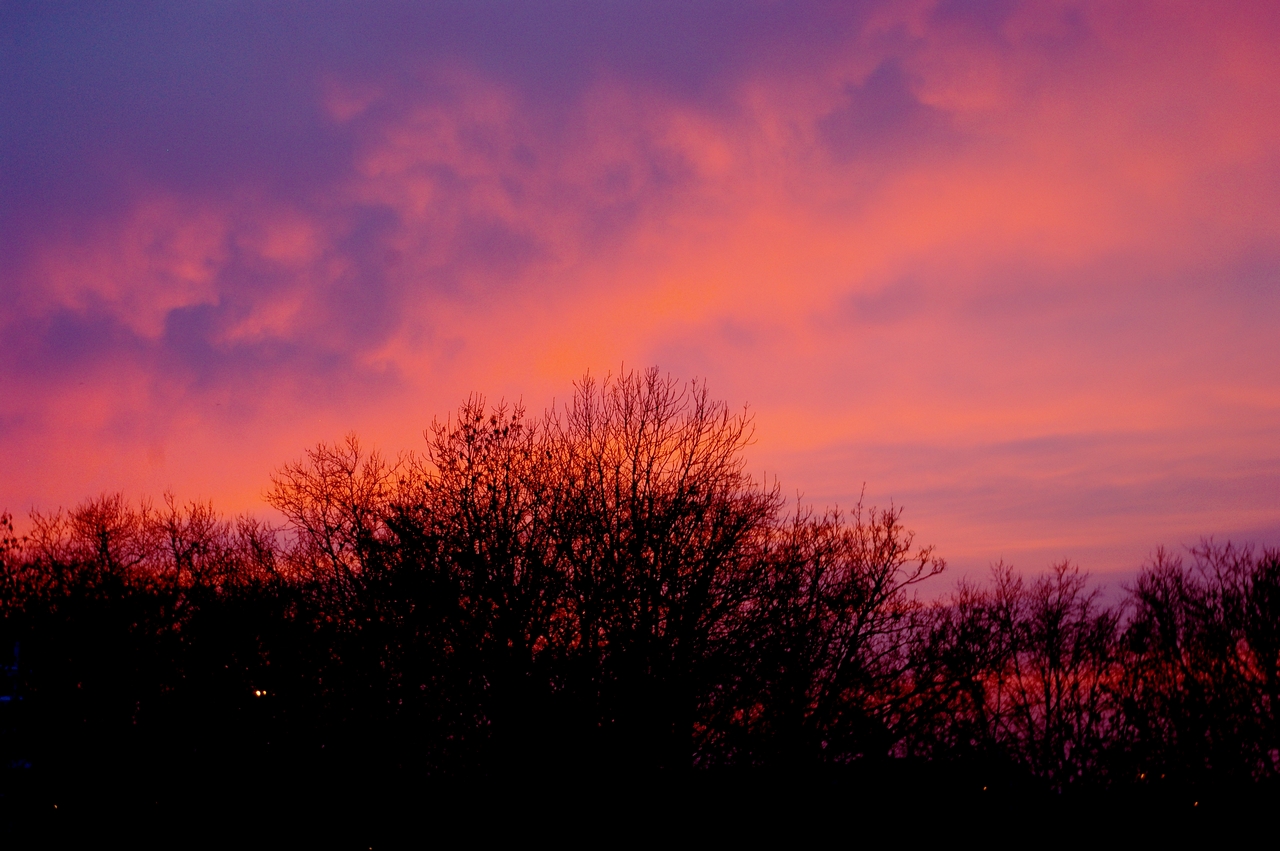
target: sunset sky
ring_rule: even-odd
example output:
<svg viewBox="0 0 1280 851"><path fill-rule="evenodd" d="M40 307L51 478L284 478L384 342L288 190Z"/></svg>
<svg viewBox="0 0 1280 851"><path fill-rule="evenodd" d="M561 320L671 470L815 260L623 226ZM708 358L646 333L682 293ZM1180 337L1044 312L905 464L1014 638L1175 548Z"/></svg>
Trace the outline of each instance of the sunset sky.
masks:
<svg viewBox="0 0 1280 851"><path fill-rule="evenodd" d="M476 391L541 409L570 395L575 377L653 365L680 378L705 378L715 396L754 411L758 436L748 461L813 504L897 503L910 526L961 571L980 571L1001 557L1030 572L1067 557L1099 577L1124 577L1161 544L1178 549L1204 536L1280 545L1280 3L856 2L468 3L5 3L0 18L0 510L57 509L103 491L213 499L223 510L261 512L271 469L350 430L387 452L420 447L424 427Z"/></svg>

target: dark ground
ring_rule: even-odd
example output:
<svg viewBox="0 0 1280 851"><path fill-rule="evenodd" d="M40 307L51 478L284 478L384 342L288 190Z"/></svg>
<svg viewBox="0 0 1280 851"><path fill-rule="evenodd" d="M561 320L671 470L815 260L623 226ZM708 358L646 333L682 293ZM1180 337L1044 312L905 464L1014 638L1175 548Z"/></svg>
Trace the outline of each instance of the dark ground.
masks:
<svg viewBox="0 0 1280 851"><path fill-rule="evenodd" d="M1280 791L1275 785L1214 789L1151 786L1114 793L1084 791L1055 795L1031 780L991 767L930 764L905 760L883 760L807 772L704 771L622 774L594 771L550 775L531 772L484 778L429 779L384 772L291 771L279 766L200 772L88 772L73 776L51 776L33 768L9 768L3 777L1 846L54 847L109 838L136 847L415 847L513 841L523 844L614 845L627 842L697 844L821 842L846 847L873 841L1058 845L1222 838L1256 828L1272 832Z"/></svg>

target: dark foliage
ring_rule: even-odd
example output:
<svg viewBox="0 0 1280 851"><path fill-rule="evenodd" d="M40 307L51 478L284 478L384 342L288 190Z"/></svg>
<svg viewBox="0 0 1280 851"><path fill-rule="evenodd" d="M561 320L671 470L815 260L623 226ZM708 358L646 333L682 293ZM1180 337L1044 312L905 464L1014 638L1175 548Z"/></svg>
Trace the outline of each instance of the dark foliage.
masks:
<svg viewBox="0 0 1280 851"><path fill-rule="evenodd" d="M476 398L426 432L426 451L390 461L351 439L315 449L275 474L268 499L288 521L280 530L247 518L228 521L203 504L132 507L118 496L101 497L67 512L32 516L29 533L19 539L7 514L0 537L0 628L4 651L3 757L13 770L77 778L131 771L171 777L300 776L526 777L589 770L596 779L700 768L816 777L896 758L896 765L955 766L987 784L1028 782L1042 790L1188 788L1272 781L1280 768L1280 553L1206 544L1185 562L1160 552L1117 607L1105 607L1077 569L1065 563L1029 583L1001 565L987 587L963 585L945 602L922 604L912 587L945 567L902 526L900 510L788 511L777 487L753 480L743 468L751 421L710 398L701 386L682 387L651 372L580 384L571 405L539 418Z"/></svg>

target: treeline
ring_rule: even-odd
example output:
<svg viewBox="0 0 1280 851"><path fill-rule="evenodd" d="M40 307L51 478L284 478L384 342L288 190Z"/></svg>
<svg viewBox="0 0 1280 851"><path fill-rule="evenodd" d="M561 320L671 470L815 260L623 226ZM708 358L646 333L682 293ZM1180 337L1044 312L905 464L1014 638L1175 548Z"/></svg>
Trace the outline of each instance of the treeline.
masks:
<svg viewBox="0 0 1280 851"><path fill-rule="evenodd" d="M893 758L993 768L1053 789L1254 783L1280 772L1280 552L1206 545L1184 560L1161 552L1115 605L1105 605L1076 568L1063 564L1030 582L1001 566L987 586L963 584L943 602L920 603L912 586L943 571L944 562L903 527L899 509L816 512L789 507L778 486L753 479L743 468L752 425L697 385L683 386L650 371L580 384L571 404L538 417L476 398L428 430L425 452L387 460L355 440L317 448L276 472L268 499L288 520L281 530L250 518L226 519L204 504L131 505L117 495L91 500L68 512L35 515L21 538L6 514L0 553L0 633L8 659L3 718L7 764L57 772L99 767L358 766L441 777L555 770L639 771L738 766L802 770Z"/></svg>

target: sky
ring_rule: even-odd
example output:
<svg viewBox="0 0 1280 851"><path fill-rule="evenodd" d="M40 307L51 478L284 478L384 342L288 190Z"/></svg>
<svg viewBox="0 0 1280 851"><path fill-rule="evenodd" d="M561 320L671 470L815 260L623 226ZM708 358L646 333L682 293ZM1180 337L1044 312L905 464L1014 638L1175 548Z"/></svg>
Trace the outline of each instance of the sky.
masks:
<svg viewBox="0 0 1280 851"><path fill-rule="evenodd" d="M386 453L421 447L423 429L475 392L541 409L564 401L581 375L654 365L755 414L749 465L812 505L897 504L909 526L964 575L1003 560L1030 572L1069 558L1097 577L1123 580L1161 545L1177 550L1207 537L1280 545L1280 50L1280 6L1272 2L645 2L228 3L10 3L0 13L0 510L52 510L103 492L209 499L228 512L260 512L272 469L351 430Z"/></svg>

